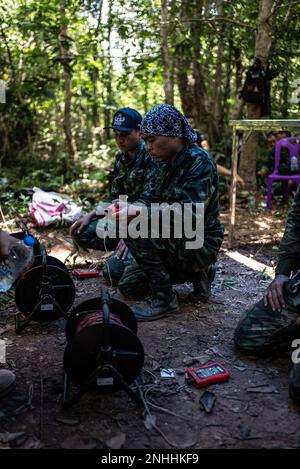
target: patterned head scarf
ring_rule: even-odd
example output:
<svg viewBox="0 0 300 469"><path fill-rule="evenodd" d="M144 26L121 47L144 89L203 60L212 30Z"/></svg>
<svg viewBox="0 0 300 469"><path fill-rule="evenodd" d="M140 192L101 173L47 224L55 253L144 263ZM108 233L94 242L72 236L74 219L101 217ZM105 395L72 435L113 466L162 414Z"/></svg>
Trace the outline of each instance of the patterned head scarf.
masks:
<svg viewBox="0 0 300 469"><path fill-rule="evenodd" d="M176 108L168 104L160 104L149 111L142 120L140 130L141 134L148 135L166 136L183 138L186 141L190 143L196 142L197 138L197 135L188 121Z"/></svg>

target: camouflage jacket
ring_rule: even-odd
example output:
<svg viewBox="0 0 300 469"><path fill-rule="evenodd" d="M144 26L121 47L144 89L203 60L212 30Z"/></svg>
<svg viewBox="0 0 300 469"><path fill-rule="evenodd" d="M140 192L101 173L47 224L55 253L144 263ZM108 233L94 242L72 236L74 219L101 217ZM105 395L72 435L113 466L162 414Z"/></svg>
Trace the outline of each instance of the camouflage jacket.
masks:
<svg viewBox="0 0 300 469"><path fill-rule="evenodd" d="M110 203L121 195L126 195L128 198L128 202L132 202L148 204L149 202L150 195L155 185L157 169L157 166L152 159L147 150L145 143L141 140L134 159L130 160L124 152L120 151L116 154L112 177L110 192L108 196L97 206L96 211L102 214L101 207L103 203Z"/></svg>
<svg viewBox="0 0 300 469"><path fill-rule="evenodd" d="M276 275L283 274L288 276L300 268L300 186L296 193L295 198L288 216L284 234L279 247L278 258L278 263L276 269Z"/></svg>
<svg viewBox="0 0 300 469"><path fill-rule="evenodd" d="M186 145L173 164L163 162L159 170L158 182L155 197L152 197L152 201L161 203L165 202L169 204L178 203L182 205L185 203L190 203L192 207L193 218L197 215L194 209L196 203L204 203L204 244L202 248L198 250L190 250L191 258L191 263L195 262L195 267L201 267L202 259L204 265L214 262L223 240L223 228L220 223L219 216L218 187L218 176L215 163L211 157L202 149L195 144ZM185 249L182 255L186 256L188 252ZM196 269L191 267L191 271Z"/></svg>

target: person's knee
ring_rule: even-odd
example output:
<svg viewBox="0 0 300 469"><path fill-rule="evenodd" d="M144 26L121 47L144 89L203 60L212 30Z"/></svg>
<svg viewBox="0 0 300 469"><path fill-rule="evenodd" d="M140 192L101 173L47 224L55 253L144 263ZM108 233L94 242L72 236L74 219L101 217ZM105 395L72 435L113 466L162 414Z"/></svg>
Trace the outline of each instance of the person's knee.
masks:
<svg viewBox="0 0 300 469"><path fill-rule="evenodd" d="M239 352L247 354L251 353L255 353L256 349L253 343L252 338L251 329L247 320L247 318L244 318L244 319L240 321L235 330L234 335L234 343L235 347Z"/></svg>
<svg viewBox="0 0 300 469"><path fill-rule="evenodd" d="M73 240L76 244L77 245L82 248L88 248L88 239L85 227L84 229L79 232L76 230L73 232L72 237Z"/></svg>
<svg viewBox="0 0 300 469"><path fill-rule="evenodd" d="M251 330L246 327L241 323L237 327L234 333L234 344L237 351L241 353L246 355L250 355L261 358L269 356L273 351L275 351L271 345L261 337L252 334Z"/></svg>
<svg viewBox="0 0 300 469"><path fill-rule="evenodd" d="M126 298L131 299L141 299L142 297L140 294L139 289L133 283L129 281L123 276L120 280L118 284L118 287L120 291Z"/></svg>
<svg viewBox="0 0 300 469"><path fill-rule="evenodd" d="M267 356L278 348L278 343L272 339L275 330L272 326L274 321L270 321L270 307L264 307L262 300L254 305L251 309L247 311L236 327L234 334L234 343L237 350L242 353L249 354L259 357Z"/></svg>
<svg viewBox="0 0 300 469"><path fill-rule="evenodd" d="M146 277L142 282L137 278L133 278L132 276L126 275L126 269L123 275L118 284L118 287L120 291L125 297L130 299L139 300L143 299L149 295L149 287Z"/></svg>

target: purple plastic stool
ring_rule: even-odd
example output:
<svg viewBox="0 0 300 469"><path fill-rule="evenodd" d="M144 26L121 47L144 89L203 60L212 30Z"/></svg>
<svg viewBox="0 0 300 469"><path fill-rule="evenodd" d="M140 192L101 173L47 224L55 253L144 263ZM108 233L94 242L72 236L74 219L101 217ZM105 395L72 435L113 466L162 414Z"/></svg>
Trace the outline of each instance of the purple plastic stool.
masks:
<svg viewBox="0 0 300 469"><path fill-rule="evenodd" d="M298 186L300 183L300 168L299 170L299 174L287 175L283 175L279 174L278 170L280 162L280 153L282 148L287 148L291 154L289 155L290 161L293 156L298 157L300 152L300 137L292 137L290 138L285 138L281 139L276 143L275 156L275 162L274 171L268 177L267 207L269 209L271 209L272 191L272 187L273 181L282 181L282 185L283 199L286 203L289 197L289 186L288 181L291 180L295 182ZM300 164L299 160L297 164Z"/></svg>

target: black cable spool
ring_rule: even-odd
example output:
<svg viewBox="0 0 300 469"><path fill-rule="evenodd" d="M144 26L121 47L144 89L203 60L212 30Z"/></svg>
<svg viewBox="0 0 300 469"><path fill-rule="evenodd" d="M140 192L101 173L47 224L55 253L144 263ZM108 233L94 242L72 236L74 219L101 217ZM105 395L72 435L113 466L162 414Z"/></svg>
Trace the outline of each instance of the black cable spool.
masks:
<svg viewBox="0 0 300 469"><path fill-rule="evenodd" d="M64 403L65 407L74 404L88 390L92 389L104 394L123 389L134 399L139 403L139 399L129 387L138 376L143 367L144 357L143 347L136 334L137 330L137 323L134 315L129 306L117 300L109 299L107 291L102 288L100 297L87 300L81 303L71 312L66 325L66 336L68 341L64 355L64 366L66 379ZM69 382L81 387L74 399L69 400Z"/></svg>
<svg viewBox="0 0 300 469"><path fill-rule="evenodd" d="M59 268L69 274L69 272L65 264L58 259L52 256L48 255L46 255L47 266L48 265L50 265ZM41 255L35 255L34 259L34 263L33 267L35 267L43 265L43 256Z"/></svg>
<svg viewBox="0 0 300 469"><path fill-rule="evenodd" d="M33 267L25 273L25 275L18 282L15 289L15 302L20 312L26 319L25 325L16 324L16 332L21 332L31 320L38 322L50 322L56 320L63 315L67 319L67 313L73 304L75 296L75 286L66 268L62 262L55 258L47 255L45 249L41 247L40 255L35 256Z"/></svg>

